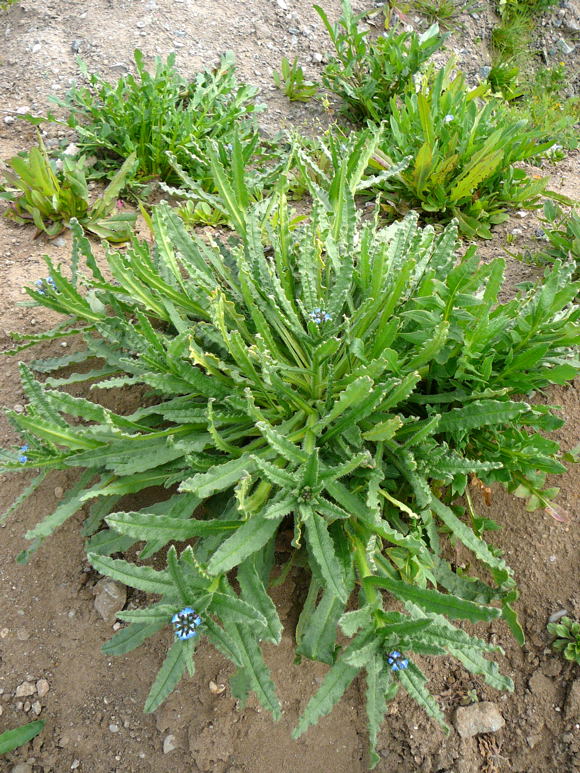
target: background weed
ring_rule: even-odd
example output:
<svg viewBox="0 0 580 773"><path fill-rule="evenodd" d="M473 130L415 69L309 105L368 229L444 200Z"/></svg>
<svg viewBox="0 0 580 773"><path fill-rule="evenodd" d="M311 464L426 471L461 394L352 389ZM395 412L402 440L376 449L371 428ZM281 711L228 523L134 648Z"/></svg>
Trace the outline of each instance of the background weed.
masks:
<svg viewBox="0 0 580 773"><path fill-rule="evenodd" d="M39 135L39 146L9 160L8 165L14 171L6 174L5 182L0 186L0 198L8 201L10 205L5 215L19 223L34 223L37 229L51 237L58 235L66 227L70 227L70 220L74 218L80 222L84 228L101 238L116 242L127 241L131 235L131 226L135 224L136 214L121 212L115 207L121 192L132 175L136 165L135 153L131 154L116 173L107 187L95 201L91 202L85 172L85 158L75 159L63 154L61 171L57 171L55 162L49 159L44 143Z"/></svg>
<svg viewBox="0 0 580 773"><path fill-rule="evenodd" d="M170 55L165 63L157 58L154 71L151 75L145 67L142 53L137 49L134 54L137 76L126 75L113 85L95 74L88 75L85 65L80 65L89 81L89 87L75 87L61 104L70 111L68 123L77 133L79 146L86 154L96 154L104 168L113 169L132 153L136 154L140 176L155 177L168 182L177 182L178 176L168 156L168 151L182 168L198 180L207 176L204 145L209 138L230 142L234 126L245 142L252 142L258 133L250 118L260 108L253 103L258 89L236 84L233 56L225 54L216 70L198 73L193 81L186 80L175 70L175 54Z"/></svg>
<svg viewBox="0 0 580 773"><path fill-rule="evenodd" d="M315 96L318 90L318 85L305 79L303 70L296 57L291 64L285 56L281 62L281 68L280 73L274 71L273 76L275 84L291 101L299 101L304 102L308 101Z"/></svg>
<svg viewBox="0 0 580 773"><path fill-rule="evenodd" d="M405 90L425 61L443 45L444 37L440 35L437 27L433 26L420 36L414 32L397 32L395 28L388 30L375 40L371 39L367 30L359 29L359 23L366 14L354 15L347 0L342 0L342 15L336 24L331 25L325 12L318 6L314 6L324 23L335 49L336 54L325 67L323 75L323 84L343 100L354 117L360 119L369 118L378 123L387 118L391 109L390 100L392 96Z"/></svg>

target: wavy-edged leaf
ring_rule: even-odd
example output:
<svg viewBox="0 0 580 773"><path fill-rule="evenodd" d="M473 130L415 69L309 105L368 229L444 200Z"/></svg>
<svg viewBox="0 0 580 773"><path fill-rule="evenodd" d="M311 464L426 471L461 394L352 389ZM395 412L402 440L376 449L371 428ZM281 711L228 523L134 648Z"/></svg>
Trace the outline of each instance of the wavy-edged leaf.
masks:
<svg viewBox="0 0 580 773"><path fill-rule="evenodd" d="M445 722L445 718L436 700L429 692L426 687L427 679L420 670L414 663L409 662L408 667L397 672L399 681L412 698L432 717L439 723L444 731L448 733L449 729Z"/></svg>
<svg viewBox="0 0 580 773"><path fill-rule="evenodd" d="M194 537L202 537L235 531L240 525L240 521L228 521L216 519L206 520L191 518L186 520L174 517L137 512L115 512L105 518L107 524L121 534L130 536L137 540L147 541L161 539L168 541L185 541Z"/></svg>
<svg viewBox="0 0 580 773"><path fill-rule="evenodd" d="M266 622L265 627L267 634L264 638L276 644L280 642L283 628L275 605L268 593L260 575L256 568L254 560L250 558L245 561L238 567L237 576L242 598L246 601L263 616Z"/></svg>
<svg viewBox="0 0 580 773"><path fill-rule="evenodd" d="M312 555L319 567L326 586L338 599L345 603L349 597L345 585L343 568L336 555L334 544L328 530L326 520L316 512L312 511L305 520L309 547Z"/></svg>
<svg viewBox="0 0 580 773"><path fill-rule="evenodd" d="M311 725L316 724L321 718L329 713L341 698L358 673L360 669L350 665L339 659L330 669L326 675L318 691L309 701L304 712L292 734L293 739L300 737Z"/></svg>
<svg viewBox="0 0 580 773"><path fill-rule="evenodd" d="M263 547L273 537L283 517L265 519L262 514L258 513L242 524L235 533L226 540L215 552L208 563L207 570L209 574L215 575L227 572Z"/></svg>
<svg viewBox="0 0 580 773"><path fill-rule="evenodd" d="M477 400L466 406L454 409L442 414L439 423L438 432L463 432L485 426L506 424L522 413L530 409L528 403L491 400Z"/></svg>
<svg viewBox="0 0 580 773"><path fill-rule="evenodd" d="M366 666L366 680L367 684L366 697L366 709L368 724L370 769L373 769L380 760L380 756L376 753L376 745L379 731L384 719L388 703L392 701L396 695L399 685L392 678L384 656L377 652Z"/></svg>
<svg viewBox="0 0 580 773"><path fill-rule="evenodd" d="M144 708L144 713L151 713L163 703L168 696L175 688L181 679L187 667L186 658L188 654L188 649L184 646L184 642L178 640L173 643L152 685L146 700Z"/></svg>
<svg viewBox="0 0 580 773"><path fill-rule="evenodd" d="M274 720L279 720L281 716L281 706L276 693L276 689L271 677L270 672L263 658L261 650L256 640L246 628L234 624L228 628L235 642L236 647L239 651L243 669L252 689L255 693L258 700L263 707L272 713Z"/></svg>
<svg viewBox="0 0 580 773"><path fill-rule="evenodd" d="M237 459L230 460L218 465L214 465L206 473L199 473L183 481L179 487L179 491L188 491L194 493L202 499L204 499L217 492L222 491L234 486L245 473L253 471L255 465L251 458L245 455Z"/></svg>
<svg viewBox="0 0 580 773"><path fill-rule="evenodd" d="M466 619L472 622L493 620L501 616L501 610L496 608L483 606L476 603L445 594L433 589L422 588L385 577L365 577L362 584L374 588L379 587L387 590L402 601L411 601L426 611L444 615L453 619Z"/></svg>
<svg viewBox="0 0 580 773"><path fill-rule="evenodd" d="M145 640L156 633L170 623L170 618L165 620L159 619L149 622L132 622L126 627L122 628L118 631L102 646L101 651L107 655L122 655L135 649L145 642Z"/></svg>
<svg viewBox="0 0 580 773"><path fill-rule="evenodd" d="M159 571L147 566L138 566L122 559L115 559L105 556L88 553L87 557L92 566L98 571L125 585L150 593L163 595L177 591L167 571Z"/></svg>

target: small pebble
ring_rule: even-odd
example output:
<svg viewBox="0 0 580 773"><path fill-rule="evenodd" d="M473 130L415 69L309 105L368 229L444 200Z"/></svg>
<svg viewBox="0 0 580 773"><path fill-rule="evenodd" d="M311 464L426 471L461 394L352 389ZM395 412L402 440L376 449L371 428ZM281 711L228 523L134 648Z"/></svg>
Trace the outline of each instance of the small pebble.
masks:
<svg viewBox="0 0 580 773"><path fill-rule="evenodd" d="M119 732L119 727L117 724L111 723L113 724L109 724L108 728L111 733L115 733Z"/></svg>
<svg viewBox="0 0 580 773"><path fill-rule="evenodd" d="M552 623L556 622L568 614L567 610L565 609L561 609L549 616L548 621L550 623Z"/></svg>
<svg viewBox="0 0 580 773"><path fill-rule="evenodd" d="M15 118L12 116L8 115L4 117L4 122L6 125L10 125L14 123L15 122Z"/></svg>
<svg viewBox="0 0 580 773"><path fill-rule="evenodd" d="M62 487L59 486L54 488L54 494L55 498L60 499L64 496L64 491Z"/></svg>
<svg viewBox="0 0 580 773"><path fill-rule="evenodd" d="M174 734L169 734L164 738L163 745L163 754L167 754L176 749L175 738Z"/></svg>
<svg viewBox="0 0 580 773"><path fill-rule="evenodd" d="M80 760L76 759L72 762L71 766L71 770L73 770L77 769L80 765Z"/></svg>
<svg viewBox="0 0 580 773"><path fill-rule="evenodd" d="M50 686L47 680L41 677L36 683L36 691L39 698L44 697L50 691Z"/></svg>
<svg viewBox="0 0 580 773"><path fill-rule="evenodd" d="M42 710L42 706L40 702L38 700L33 703L32 704L31 708L33 713L37 716L39 716Z"/></svg>
<svg viewBox="0 0 580 773"><path fill-rule="evenodd" d="M21 404L18 403L13 406L13 410L17 413L19 413L19 414L24 412L24 406Z"/></svg>
<svg viewBox="0 0 580 773"><path fill-rule="evenodd" d="M19 629L16 634L17 639L20 641L26 641L30 638L30 634L24 629Z"/></svg>

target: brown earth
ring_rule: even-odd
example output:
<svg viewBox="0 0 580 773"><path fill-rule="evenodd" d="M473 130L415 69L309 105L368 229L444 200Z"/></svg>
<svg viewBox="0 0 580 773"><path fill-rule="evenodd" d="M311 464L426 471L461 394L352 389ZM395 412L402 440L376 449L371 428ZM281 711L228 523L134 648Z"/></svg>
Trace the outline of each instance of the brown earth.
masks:
<svg viewBox="0 0 580 773"><path fill-rule="evenodd" d="M99 652L113 630L95 611L93 587L99 578L84 562L79 516L66 523L24 567L13 560L25 544L23 533L54 508L68 480L56 474L0 529L0 732L40 716L47 721L44 731L31 743L0 761L0 772L24 763L17 773L63 773L72 769L87 773L271 773L363 773L368 766L363 687L356 681L333 712L296 743L289 738L291 728L327 669L314 663L292 664L292 633L304 584L294 575L276 594L286 629L281 646L265 648L283 702L284 718L275 725L254 701L239 712L226 684L231 666L205 643L198 649L196 677L185 681L153 716L141 713L150 682L167 648L169 632L127 656L111 660ZM463 741L453 729L448 738L405 696L391 706L379 742L379 773L562 772L580 769L579 670L552 653L546 628L548 616L561 609L580 618L578 586L578 471L572 469L556 483L562 487L557 504L570 515L567 523L558 523L545 513L526 513L520 501L497 489L490 508L477 499L478 510L504 526L493 538L515 571L522 594L517 608L527 635L527 645L518 648L503 623L479 627L478 634L502 645L506 655L497 658L501 670L515 680L515 693L500 695L448 659L438 659L426 664L431 690L438 695L451 723L456 709L476 698L496 702L507 724L498 732ZM77 72L73 48L94 68L113 80L130 66L132 48L140 47L148 58L176 50L180 69L189 74L212 63L223 50L235 51L240 79L260 85L269 109L261 120L268 131L290 125L325 126L331 118L320 105L292 105L271 88L271 72L282 56L297 53L309 76L318 77L327 43L318 18L306 0L241 0L236 4L158 0L81 0L77 2L24 0L0 15L0 160L32 145L35 131L22 123L1 120L27 110L46 111L50 94L62 95ZM66 261L70 251L70 236L50 243L0 218L0 261L3 276L0 312L0 345L8 346L7 330L26 332L47 328L53 321L46 310L22 306L24 286L45 275L42 254ZM489 59L485 43L493 17L489 3L482 1L450 44L472 78ZM484 258L506 254L506 234L516 237L508 250L521 251L534 243L535 217L512 218L480 252ZM560 406L569 423L557 434L566 450L577 444L580 413L578 391L572 386L551 390L545 399ZM24 403L15 358L0 361L0 406L17 409ZM554 175L550 186L578 198L578 154L544 170ZM3 477L0 490L0 509L5 510L30 479L21 474ZM48 694L15 697L18 685L46 678ZM510 259L509 274L511 286L539 272ZM1 445L14 445L19 440L4 418L0 420ZM52 344L22 355L23 360L59 352L59 345ZM337 1L323 3L334 18L338 13ZM578 3L561 5L572 15ZM140 602L138 595L129 593L129 604Z"/></svg>

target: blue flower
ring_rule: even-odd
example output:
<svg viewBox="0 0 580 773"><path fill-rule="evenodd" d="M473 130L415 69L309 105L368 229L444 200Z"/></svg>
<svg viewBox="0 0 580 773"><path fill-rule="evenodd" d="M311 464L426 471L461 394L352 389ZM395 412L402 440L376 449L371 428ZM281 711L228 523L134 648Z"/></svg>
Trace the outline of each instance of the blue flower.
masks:
<svg viewBox="0 0 580 773"><path fill-rule="evenodd" d="M46 277L48 278L36 280L35 285L39 294L45 295L47 290L58 292L54 279L50 276Z"/></svg>
<svg viewBox="0 0 580 773"><path fill-rule="evenodd" d="M391 667L391 671L398 671L406 669L408 666L408 659L402 657L401 653L397 651L392 651L387 657L387 662Z"/></svg>
<svg viewBox="0 0 580 773"><path fill-rule="evenodd" d="M202 621L201 617L191 607L186 607L172 617L172 623L174 627L176 636L179 640L187 640L197 635L197 628L201 625Z"/></svg>
<svg viewBox="0 0 580 773"><path fill-rule="evenodd" d="M448 123L452 122L454 119L454 115L450 114L447 114L443 119L443 123L447 124Z"/></svg>
<svg viewBox="0 0 580 773"><path fill-rule="evenodd" d="M327 321L329 321L333 318L328 313L320 308L314 308L310 313L310 317L315 324L320 324Z"/></svg>
<svg viewBox="0 0 580 773"><path fill-rule="evenodd" d="M28 445L23 445L20 449L20 454L22 454L18 457L18 461L21 463L25 463L29 460L25 452L28 450Z"/></svg>

